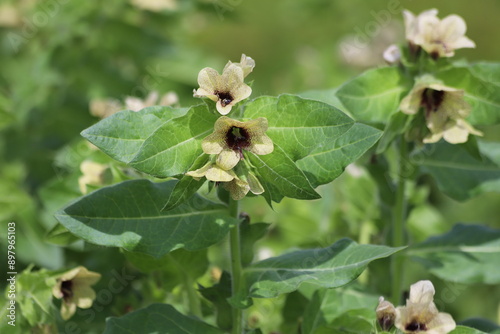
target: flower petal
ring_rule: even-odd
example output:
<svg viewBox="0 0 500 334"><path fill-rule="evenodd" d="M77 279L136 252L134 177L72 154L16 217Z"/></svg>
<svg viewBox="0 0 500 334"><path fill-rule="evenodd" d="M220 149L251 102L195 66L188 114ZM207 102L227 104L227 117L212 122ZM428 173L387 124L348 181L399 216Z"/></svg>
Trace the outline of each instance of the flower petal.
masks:
<svg viewBox="0 0 500 334"><path fill-rule="evenodd" d="M61 313L60 313L63 320L67 320L69 319L75 314L77 305L74 302L66 303L64 300L61 304Z"/></svg>
<svg viewBox="0 0 500 334"><path fill-rule="evenodd" d="M422 99L422 94L425 88L417 85L410 92L407 96L403 98L400 104L400 109L403 113L411 115L417 113L420 107L420 106Z"/></svg>
<svg viewBox="0 0 500 334"><path fill-rule="evenodd" d="M220 152L217 158L217 165L221 167L221 168L225 170L229 170L236 166L240 159L239 153L234 151L231 149L225 149L221 152Z"/></svg>
<svg viewBox="0 0 500 334"><path fill-rule="evenodd" d="M224 170L216 165L212 165L208 170L205 175L208 180L218 182L228 182L234 179L235 175L233 171L231 170Z"/></svg>
<svg viewBox="0 0 500 334"><path fill-rule="evenodd" d="M219 75L217 71L211 68L207 67L202 69L199 73L198 78L198 83L200 88L207 92L209 92L212 94L217 90L219 89L218 84L218 79Z"/></svg>
<svg viewBox="0 0 500 334"><path fill-rule="evenodd" d="M438 313L428 324L428 329L425 334L446 334L450 332L456 328L456 324L454 320L450 314L446 313Z"/></svg>
<svg viewBox="0 0 500 334"><path fill-rule="evenodd" d="M453 42L457 40L461 37L465 35L466 29L466 25L464 19L457 15L450 15L442 19L438 27L438 33L441 40L447 44Z"/></svg>
<svg viewBox="0 0 500 334"><path fill-rule="evenodd" d="M433 301L433 297L435 293L434 287L431 281L427 280L422 280L410 286L410 291L409 300L413 303L429 303Z"/></svg>

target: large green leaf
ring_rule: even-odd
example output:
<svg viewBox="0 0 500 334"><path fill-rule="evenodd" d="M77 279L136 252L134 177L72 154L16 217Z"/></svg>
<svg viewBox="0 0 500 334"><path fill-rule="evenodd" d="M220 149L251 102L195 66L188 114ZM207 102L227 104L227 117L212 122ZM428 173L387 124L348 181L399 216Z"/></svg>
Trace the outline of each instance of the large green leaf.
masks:
<svg viewBox="0 0 500 334"><path fill-rule="evenodd" d="M164 304L153 304L145 308L132 312L121 317L111 317L106 320L106 328L103 334L121 334L125 333L132 334L158 334L162 333L169 334L224 334L225 332L209 325L195 318L188 317L178 312L175 308L170 305Z"/></svg>
<svg viewBox="0 0 500 334"><path fill-rule="evenodd" d="M334 107L324 103L317 101L305 99L292 95L283 95L276 97L272 97L266 96L258 98L247 104L245 111L244 116L252 119L260 117L267 117L269 128L266 132L275 144L279 145L294 162L301 159L323 146L332 147L330 142L345 133L355 122L349 117Z"/></svg>
<svg viewBox="0 0 500 334"><path fill-rule="evenodd" d="M499 266L500 250L500 230L478 225L468 225L458 224L449 232L439 236L432 237L425 241L410 248L407 254L413 257L435 275L445 280L469 284L475 283L496 284L500 283L500 270Z"/></svg>
<svg viewBox="0 0 500 334"><path fill-rule="evenodd" d="M126 110L122 111L102 120L86 130L82 131L81 135L113 158L122 162L129 163L139 151L145 140L157 129L174 118L182 116L186 113L187 109L177 109L169 107L149 107L137 112Z"/></svg>
<svg viewBox="0 0 500 334"><path fill-rule="evenodd" d="M256 263L244 269L243 274L245 284L240 294L232 299L233 304L241 306L247 306L248 298L272 298L284 293L295 291L301 284L307 282L323 288L333 288L342 286L357 278L371 261L389 256L402 249L375 245L361 245L349 239L342 239L327 248L302 250L267 259Z"/></svg>
<svg viewBox="0 0 500 334"><path fill-rule="evenodd" d="M164 203L171 193L177 181L171 181L160 183L155 183L145 180L132 180L98 190L74 202L56 213L56 218L72 233L89 242L100 245L126 248L126 250L140 252L159 257L175 249L183 247L189 250L199 250L218 242L226 235L231 224L237 223L235 219L228 216L226 207L212 203L196 195L170 211L161 211Z"/></svg>
<svg viewBox="0 0 500 334"><path fill-rule="evenodd" d="M329 148L323 146L318 148L309 155L301 160L297 161L297 166L304 171L313 187L330 182L341 175L347 165L355 161L360 157L371 147L375 144L382 134L382 132L372 127L359 123L355 123L347 132L329 143Z"/></svg>
<svg viewBox="0 0 500 334"><path fill-rule="evenodd" d="M192 165L202 152L201 147L201 140L213 131L213 125L218 117L213 112L209 111L206 105L198 105L190 108L186 113L184 109L174 109L167 107L148 108L138 112L124 111L105 119L82 132L83 136L106 153L118 160L122 161L143 172L159 177L166 177L185 173Z"/></svg>
<svg viewBox="0 0 500 334"><path fill-rule="evenodd" d="M411 87L411 81L405 77L401 70L397 67L382 67L369 70L341 86L336 93L346 110L357 121L386 123L394 112L398 111L400 102L404 95Z"/></svg>
<svg viewBox="0 0 500 334"><path fill-rule="evenodd" d="M251 163L255 166L257 172L260 177L264 181L263 185L267 192L267 185L272 184L278 190L281 195L293 198L302 199L317 199L321 197L313 188L305 175L286 154L278 145L275 145L273 153L261 156L250 153L249 155ZM270 189L271 193L274 190Z"/></svg>
<svg viewBox="0 0 500 334"><path fill-rule="evenodd" d="M267 117L269 124L267 133L273 141L304 172L313 187L330 182L340 175L345 167L354 161L374 145L381 135L380 131L371 127L357 123L335 107L322 102L306 99L291 95L282 95L278 97L261 97L249 103L245 111L245 118ZM278 154L273 153L269 155L269 159L277 159L282 157L271 157ZM276 196L266 194L275 200ZM279 187L278 192L284 190ZM262 156L258 159L267 159ZM291 197L296 197L282 194Z"/></svg>
<svg viewBox="0 0 500 334"><path fill-rule="evenodd" d="M412 162L420 166L423 173L428 173L433 176L441 190L449 196L457 200L466 200L481 193L491 191L500 192L500 167L492 161L486 157L480 160L467 150L466 148L459 145L453 145L442 141L433 145L427 145L411 157Z"/></svg>
<svg viewBox="0 0 500 334"><path fill-rule="evenodd" d="M468 119L471 123L480 125L495 124L500 121L500 64L486 63L478 63L465 67L459 67L448 69L437 74L437 77L442 80L448 86L459 88L465 90L465 99L472 105L472 111Z"/></svg>

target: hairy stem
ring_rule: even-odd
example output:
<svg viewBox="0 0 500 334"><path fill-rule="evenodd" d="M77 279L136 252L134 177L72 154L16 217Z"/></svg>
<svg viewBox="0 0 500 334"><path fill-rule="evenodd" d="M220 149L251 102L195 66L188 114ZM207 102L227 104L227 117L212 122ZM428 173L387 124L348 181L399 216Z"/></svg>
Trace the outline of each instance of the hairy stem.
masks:
<svg viewBox="0 0 500 334"><path fill-rule="evenodd" d="M396 196L396 200L393 212L392 239L392 247L400 247L405 245L405 241L406 229L405 225L406 215L406 208L407 204L405 194L407 180L409 176L408 173L408 145L404 138L400 138L399 157L399 165L397 185ZM403 257L398 253L391 257L392 297L393 302L397 305L401 302L404 267Z"/></svg>
<svg viewBox="0 0 500 334"><path fill-rule="evenodd" d="M239 292L240 288L242 271L240 237L240 230L239 224L231 228L229 237L230 245L231 262L232 284L232 295L235 296ZM232 313L233 327L232 334L243 334L243 323L242 310L238 308L233 308ZM239 202L231 199L229 201L229 207L230 215L236 218L239 218Z"/></svg>

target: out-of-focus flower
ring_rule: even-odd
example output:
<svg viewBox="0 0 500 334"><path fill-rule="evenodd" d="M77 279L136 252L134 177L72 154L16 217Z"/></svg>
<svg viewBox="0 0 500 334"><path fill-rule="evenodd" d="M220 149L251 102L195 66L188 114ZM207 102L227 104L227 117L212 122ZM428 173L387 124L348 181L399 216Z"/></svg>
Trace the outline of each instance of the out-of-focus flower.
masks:
<svg viewBox="0 0 500 334"><path fill-rule="evenodd" d="M94 116L98 117L102 119L110 116L121 110L126 109L134 111L138 111L144 108L155 105L166 106L177 106L179 102L179 99L176 93L171 91L160 97L158 91L151 91L144 100L136 97L127 96L123 105L119 100L109 98L103 99L93 99L90 103L90 113Z"/></svg>
<svg viewBox="0 0 500 334"><path fill-rule="evenodd" d="M7 3L5 3L0 5L0 27L15 27L20 26L22 22L21 19L21 14L17 8L11 4Z"/></svg>
<svg viewBox="0 0 500 334"><path fill-rule="evenodd" d="M141 99L136 97L129 96L125 98L125 108L134 111L138 111L147 107L155 105L166 106L171 106L177 104L179 100L177 94L174 92L168 92L161 97L158 102L159 97L159 93L156 91L151 91L145 99Z"/></svg>
<svg viewBox="0 0 500 334"><path fill-rule="evenodd" d="M131 4L141 9L157 12L159 12L165 10L176 10L178 6L177 0L130 0Z"/></svg>
<svg viewBox="0 0 500 334"><path fill-rule="evenodd" d="M420 333L431 334L445 334L455 329L456 325L450 314L438 312L433 300L435 292L432 282L425 280L411 285L409 297L406 302L406 306L400 306L396 308L396 313L395 326L406 334Z"/></svg>
<svg viewBox="0 0 500 334"><path fill-rule="evenodd" d="M80 190L83 194L87 194L87 185L91 185L96 186L103 185L105 182L105 173L108 167L102 164L91 161L83 161L80 166L80 169L83 175L79 177L78 181Z"/></svg>
<svg viewBox="0 0 500 334"><path fill-rule="evenodd" d="M115 113L121 110L122 106L120 102L115 99L108 98L104 99L94 99L90 101L90 114L96 117L103 119L110 116Z"/></svg>
<svg viewBox="0 0 500 334"><path fill-rule="evenodd" d="M389 329L393 327L395 321L396 315L396 310L393 304L385 300L383 296L379 298L379 303L376 309L376 314L377 320L380 326L384 331L388 331Z"/></svg>
<svg viewBox="0 0 500 334"><path fill-rule="evenodd" d="M417 45L421 47L434 58L443 57L449 57L453 56L456 49L465 48L475 48L475 43L465 36L466 30L466 25L464 20L458 15L450 15L441 20L437 16L438 10L432 9L423 12L417 16L406 10L403 11L406 29L406 37L410 44Z"/></svg>
<svg viewBox="0 0 500 334"><path fill-rule="evenodd" d="M76 311L77 307L85 309L91 307L96 295L91 286L95 284L102 277L99 273L88 271L84 266L80 266L60 275L57 279L56 284L53 288L52 293L55 298L62 299L61 311L61 315L64 320L66 320L72 317Z"/></svg>
<svg viewBox="0 0 500 334"><path fill-rule="evenodd" d="M389 64L395 64L400 62L401 56L401 52L398 46L394 44L392 45L391 45L384 51L383 56L384 60Z"/></svg>
<svg viewBox="0 0 500 334"><path fill-rule="evenodd" d="M482 135L482 133L474 128L464 120L470 114L471 108L469 104L464 100L464 91L457 89L445 86L430 77L425 76L421 78L407 96L401 101L400 108L402 112L412 115L417 113L422 106L424 108L426 124L431 134L423 139L424 143L434 143L443 138L448 142L454 144L466 142L469 134Z"/></svg>
<svg viewBox="0 0 500 334"><path fill-rule="evenodd" d="M352 66L365 68L384 64L383 53L389 46L402 38L402 28L400 23L395 21L391 21L386 24L381 26L377 24L378 29L371 34L367 34L361 31L357 31L357 33L345 36L340 42L339 47L339 52L341 57L344 62Z"/></svg>
<svg viewBox="0 0 500 334"><path fill-rule="evenodd" d="M198 84L201 87L194 91L193 97L206 97L216 102L216 107L218 112L223 115L227 115L235 104L247 98L251 95L252 89L244 83L244 70L240 65L232 64L228 64L221 75L215 70L211 68L205 68L200 71L198 77Z"/></svg>
<svg viewBox="0 0 500 334"><path fill-rule="evenodd" d="M239 121L223 116L216 121L214 128L214 132L202 140L202 149L207 154L217 154L217 165L226 170L232 169L243 157L243 149L258 155L265 155L271 153L274 148L272 141L265 133L268 127L267 119L262 117L257 119L244 122Z"/></svg>
<svg viewBox="0 0 500 334"><path fill-rule="evenodd" d="M248 76L253 70L255 66L255 60L250 57L249 57L244 54L242 54L241 59L239 63L233 63L230 61L227 63L223 71L223 72L232 64L233 64L240 67L243 71L244 77Z"/></svg>

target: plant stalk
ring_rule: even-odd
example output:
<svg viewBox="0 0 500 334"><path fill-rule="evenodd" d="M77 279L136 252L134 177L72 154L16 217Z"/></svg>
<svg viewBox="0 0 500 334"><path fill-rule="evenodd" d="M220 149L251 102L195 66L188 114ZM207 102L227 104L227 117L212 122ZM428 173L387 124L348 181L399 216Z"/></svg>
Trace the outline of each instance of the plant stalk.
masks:
<svg viewBox="0 0 500 334"><path fill-rule="evenodd" d="M232 296L235 296L240 290L242 271L241 256L240 233L240 228L238 223L237 225L231 228L229 238L230 246L231 262L232 284ZM232 334L243 334L243 312L241 309L232 307L232 317L233 323ZM239 218L239 202L230 198L229 201L229 212L232 217Z"/></svg>
<svg viewBox="0 0 500 334"><path fill-rule="evenodd" d="M392 239L392 247L400 247L405 245L406 228L405 223L406 219L407 203L405 194L406 190L407 179L411 176L408 173L408 144L402 136L400 140L398 168L398 175L395 204L393 212ZM391 257L392 299L396 306L401 303L404 266L403 257L398 252L395 255Z"/></svg>

